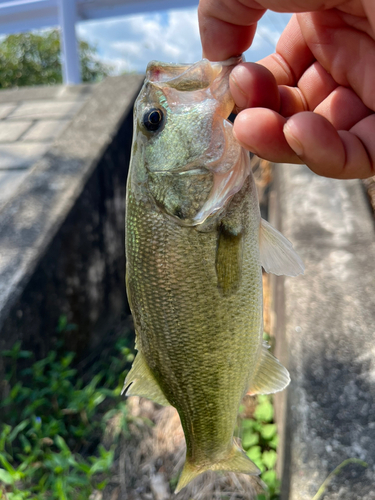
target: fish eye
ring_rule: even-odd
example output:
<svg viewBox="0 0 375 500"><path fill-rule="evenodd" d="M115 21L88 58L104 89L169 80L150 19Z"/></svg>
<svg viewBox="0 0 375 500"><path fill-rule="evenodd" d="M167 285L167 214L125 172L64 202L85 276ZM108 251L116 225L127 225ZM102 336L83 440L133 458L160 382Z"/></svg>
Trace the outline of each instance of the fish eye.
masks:
<svg viewBox="0 0 375 500"><path fill-rule="evenodd" d="M163 112L159 109L154 108L152 109L147 111L144 116L143 119L143 123L147 130L150 131L156 131L161 125L163 121Z"/></svg>

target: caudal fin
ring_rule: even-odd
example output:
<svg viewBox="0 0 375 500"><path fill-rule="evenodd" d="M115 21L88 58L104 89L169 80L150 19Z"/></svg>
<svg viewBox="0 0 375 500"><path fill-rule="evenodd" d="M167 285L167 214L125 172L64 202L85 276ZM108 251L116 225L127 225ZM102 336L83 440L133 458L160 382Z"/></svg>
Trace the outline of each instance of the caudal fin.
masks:
<svg viewBox="0 0 375 500"><path fill-rule="evenodd" d="M183 489L192 480L202 473L209 470L218 471L226 471L239 473L243 473L251 475L260 475L260 470L258 468L237 445L233 444L232 450L226 459L199 467L186 461L176 488L175 493L177 493Z"/></svg>

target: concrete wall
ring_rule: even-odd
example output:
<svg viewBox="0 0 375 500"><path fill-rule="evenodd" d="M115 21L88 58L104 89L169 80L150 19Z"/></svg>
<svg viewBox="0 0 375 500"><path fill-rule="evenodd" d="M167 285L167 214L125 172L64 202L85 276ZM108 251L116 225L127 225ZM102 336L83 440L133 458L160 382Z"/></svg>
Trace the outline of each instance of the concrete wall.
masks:
<svg viewBox="0 0 375 500"><path fill-rule="evenodd" d="M0 212L0 350L10 348L16 340L22 340L24 348L33 350L37 357L45 355L54 345L56 338L56 328L59 316L65 314L70 322L77 324L78 329L69 335L68 346L80 354L91 344L96 342L94 335L100 317L102 321L128 311L124 283L124 204L126 179L130 154L132 131L132 107L143 78L134 74L121 77L109 78L96 87L92 96L47 153L33 168L16 193Z"/></svg>
<svg viewBox="0 0 375 500"><path fill-rule="evenodd" d="M358 180L344 181L318 177L303 165L277 165L276 170L276 188L273 193L275 206L271 211L273 222L294 245L306 265L305 275L294 278L275 278L274 283L274 306L278 356L289 369L292 381L288 389L277 396L277 415L281 425L280 470L282 478L282 500L311 500L331 471L346 459L354 458L366 461L369 467L350 465L343 469L328 488L323 500L375 500L375 266L375 244L374 221L362 184Z"/></svg>

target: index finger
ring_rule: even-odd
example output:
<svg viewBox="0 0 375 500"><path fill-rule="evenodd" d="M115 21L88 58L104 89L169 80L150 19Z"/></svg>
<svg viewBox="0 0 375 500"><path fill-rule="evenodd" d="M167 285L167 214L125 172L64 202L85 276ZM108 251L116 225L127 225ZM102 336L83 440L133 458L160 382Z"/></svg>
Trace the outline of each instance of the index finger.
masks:
<svg viewBox="0 0 375 500"><path fill-rule="evenodd" d="M204 56L213 61L222 61L242 53L250 47L254 37L257 23L268 8L276 12L307 12L331 9L349 3L343 0L227 0L200 0L198 11L199 24ZM369 15L375 17L374 0L362 0ZM356 6L361 11L361 3Z"/></svg>
<svg viewBox="0 0 375 500"><path fill-rule="evenodd" d="M198 8L198 17L203 50L203 56L212 61L223 61L233 56L241 54L251 45L255 34L257 22L262 17L266 10L262 8L253 8L245 5L238 0L200 0Z"/></svg>

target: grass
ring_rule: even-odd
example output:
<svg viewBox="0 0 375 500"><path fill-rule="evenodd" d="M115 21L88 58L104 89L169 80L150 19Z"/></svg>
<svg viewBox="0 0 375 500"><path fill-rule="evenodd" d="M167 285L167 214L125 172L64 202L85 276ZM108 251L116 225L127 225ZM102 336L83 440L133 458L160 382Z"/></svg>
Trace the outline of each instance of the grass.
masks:
<svg viewBox="0 0 375 500"><path fill-rule="evenodd" d="M257 500L278 500L280 491L280 482L276 476L277 447L278 441L277 428L274 422L274 410L271 396L262 395L257 397L257 401L255 409L251 418L242 419L240 425L240 434L242 445L248 456L261 470L261 478L265 485L265 493L259 494Z"/></svg>
<svg viewBox="0 0 375 500"><path fill-rule="evenodd" d="M129 438L129 423L131 419L126 401L120 394L125 376L133 359L133 353L124 339L117 341L111 351L91 366L89 372L82 377L74 366L75 354L66 350L63 339L65 332L75 329L75 325L68 324L66 317L61 317L57 330L61 335L55 349L43 359L34 361L32 352L23 350L20 343L16 343L11 350L1 352L7 360L6 388L7 394L0 404L0 500L87 500L95 490L103 490L113 474L113 467L120 438ZM252 418L242 418L238 431L245 451L261 470L261 478L266 486L266 492L258 496L258 500L278 500L279 482L276 476L275 466L276 462L277 435L271 396L259 396ZM102 443L110 422L116 420L115 435L111 435L110 444L104 447Z"/></svg>
<svg viewBox="0 0 375 500"><path fill-rule="evenodd" d="M19 342L11 350L2 352L2 356L8 358L9 369L6 376L8 395L0 404L1 423L0 428L0 498L6 500L42 500L47 499L72 500L87 500L93 490L102 490L106 485L114 458L115 441L109 449L104 448L101 441L108 420L116 414L121 416L121 424L118 428L118 435L127 433L127 409L125 401L120 395L126 369L133 358L132 353L123 340L117 342L107 362L98 362L92 369L92 379L86 383L77 376L77 370L73 367L74 353L65 351L62 340L55 351L51 351L46 358L32 362L33 354L29 351L22 350ZM62 317L58 329L60 333L75 328ZM26 359L30 362L26 368L20 369Z"/></svg>

